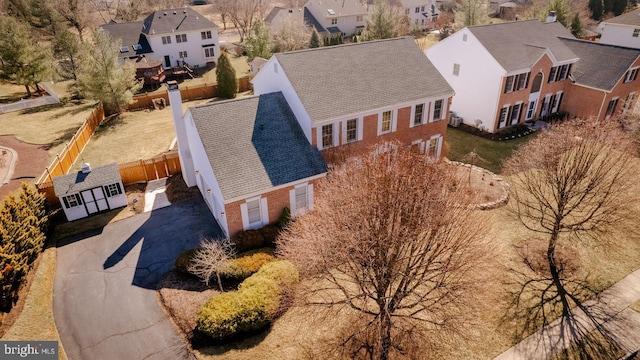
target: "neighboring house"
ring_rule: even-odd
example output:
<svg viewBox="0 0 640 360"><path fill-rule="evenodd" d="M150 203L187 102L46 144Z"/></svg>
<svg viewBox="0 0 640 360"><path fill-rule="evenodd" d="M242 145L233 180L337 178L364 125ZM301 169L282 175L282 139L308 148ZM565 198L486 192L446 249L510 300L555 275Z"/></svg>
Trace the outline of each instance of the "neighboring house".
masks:
<svg viewBox="0 0 640 360"><path fill-rule="evenodd" d="M187 65L194 67L206 66L215 64L220 53L218 37L218 28L214 23L192 9L187 7L156 11L147 16L144 21L123 23L112 22L101 26L103 30L108 31L113 38L122 39L122 47L118 56L122 59L132 59L143 56L153 59L160 60L165 68L169 68Z"/></svg>
<svg viewBox="0 0 640 360"><path fill-rule="evenodd" d="M54 177L53 182L55 194L59 199L68 221L71 221L104 211L126 206L127 202L126 196L118 167L116 163L111 164L91 169L89 164L83 164L81 171L61 176Z"/></svg>
<svg viewBox="0 0 640 360"><path fill-rule="evenodd" d="M602 28L600 42L605 44L618 45L627 47L640 48L640 8L629 12L605 21L600 24Z"/></svg>
<svg viewBox="0 0 640 360"><path fill-rule="evenodd" d="M314 185L327 173L327 162L334 151L345 151L349 156L374 151L374 145L386 142L399 142L436 159L440 157L447 124L448 110L453 90L420 50L412 38L400 38L274 54L253 80L255 96L191 107L183 117L178 106L172 106L183 176L188 186L198 186L213 214L227 235L231 236L240 230L254 228L276 221L285 206L290 208L294 216L312 209ZM171 83L169 90L170 102L174 105L181 102L176 83ZM390 147L383 145L377 150L384 151Z"/></svg>
<svg viewBox="0 0 640 360"><path fill-rule="evenodd" d="M261 57L255 57L249 64L250 67L249 72L254 75L257 74L268 60Z"/></svg>
<svg viewBox="0 0 640 360"><path fill-rule="evenodd" d="M546 117L561 112L584 117L608 118L632 107L639 87L637 78L638 50L611 46L575 39L567 29L557 22L540 23L538 19L464 28L427 50L426 54L457 92L451 108L462 119L464 123L494 133L509 126Z"/></svg>
<svg viewBox="0 0 640 360"><path fill-rule="evenodd" d="M572 76L575 81L567 90L564 102L564 109L574 115L583 117L608 118L614 115L633 113L636 109L640 82L637 78L640 67L640 49L623 47L582 40L561 38L561 41L580 58L572 70Z"/></svg>
<svg viewBox="0 0 640 360"><path fill-rule="evenodd" d="M427 30L432 23L438 19L439 9L437 8L435 0L399 0L399 3L404 13L407 17L412 28L423 30Z"/></svg>
<svg viewBox="0 0 640 360"><path fill-rule="evenodd" d="M344 37L353 35L358 33L365 29L367 16L367 5L359 0L309 0L304 6L304 17L308 24L312 25L321 35L325 37L340 36Z"/></svg>
<svg viewBox="0 0 640 360"><path fill-rule="evenodd" d="M299 24L304 26L305 22L304 17L304 13L302 8L290 8L274 7L266 17L265 16L264 22L269 28L270 37L273 38L273 35L278 32L281 26L286 26L290 24Z"/></svg>

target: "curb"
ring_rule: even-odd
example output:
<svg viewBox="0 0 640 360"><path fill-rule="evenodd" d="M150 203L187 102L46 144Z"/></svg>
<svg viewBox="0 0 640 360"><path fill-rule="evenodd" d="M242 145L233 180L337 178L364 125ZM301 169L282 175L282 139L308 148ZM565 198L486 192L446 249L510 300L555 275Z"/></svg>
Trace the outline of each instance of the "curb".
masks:
<svg viewBox="0 0 640 360"><path fill-rule="evenodd" d="M3 185L8 184L12 175L13 175L18 158L18 155L16 151L11 148L0 146L0 150L5 150L9 152L11 156L9 167L8 171L4 179L1 179L0 186Z"/></svg>

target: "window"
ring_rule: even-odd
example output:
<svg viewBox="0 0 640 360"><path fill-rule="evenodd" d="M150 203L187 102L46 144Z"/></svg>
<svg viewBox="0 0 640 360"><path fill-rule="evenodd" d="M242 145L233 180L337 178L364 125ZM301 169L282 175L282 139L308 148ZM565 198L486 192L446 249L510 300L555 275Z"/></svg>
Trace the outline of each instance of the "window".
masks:
<svg viewBox="0 0 640 360"><path fill-rule="evenodd" d="M618 98L613 98L609 103L606 112L606 118L608 118L613 115L616 109L618 101Z"/></svg>
<svg viewBox="0 0 640 360"><path fill-rule="evenodd" d="M519 74L517 78L518 79L517 84L517 90L521 90L526 88L528 85L529 73L522 73L524 74Z"/></svg>
<svg viewBox="0 0 640 360"><path fill-rule="evenodd" d="M526 115L526 120L528 120L532 119L535 113L536 101L534 100L529 103L528 108Z"/></svg>
<svg viewBox="0 0 640 360"><path fill-rule="evenodd" d="M295 188L295 201L296 211L304 210L307 208L308 204L307 189L307 185L303 185L305 186L300 186Z"/></svg>
<svg viewBox="0 0 640 360"><path fill-rule="evenodd" d="M563 92L558 92L553 99L551 109L551 113L556 113L559 111L561 103L563 96Z"/></svg>
<svg viewBox="0 0 640 360"><path fill-rule="evenodd" d="M624 81L625 83L630 82L636 80L638 73L638 68L634 68L628 70L625 75L625 79Z"/></svg>
<svg viewBox="0 0 640 360"><path fill-rule="evenodd" d="M508 76L505 83L504 93L509 93L513 91L513 86L515 81L515 77L513 74L512 76Z"/></svg>
<svg viewBox="0 0 640 360"><path fill-rule="evenodd" d="M322 133L322 148L332 147L333 143L333 124L328 124L330 125L323 125L321 129Z"/></svg>
<svg viewBox="0 0 640 360"><path fill-rule="evenodd" d="M415 106L414 119L413 124L416 125L422 124L423 120L424 110L424 104L418 104Z"/></svg>
<svg viewBox="0 0 640 360"><path fill-rule="evenodd" d="M633 30L633 32L632 36L635 37L639 37L640 33L640 28L637 28Z"/></svg>
<svg viewBox="0 0 640 360"><path fill-rule="evenodd" d="M463 34L463 36L462 41L465 42L467 41L467 34Z"/></svg>
<svg viewBox="0 0 640 360"><path fill-rule="evenodd" d="M458 64L454 63L453 66L453 75L458 76L460 71L460 64Z"/></svg>
<svg viewBox="0 0 640 360"><path fill-rule="evenodd" d="M548 81L548 83L554 82L555 80L556 73L557 71L557 67L552 67L550 70Z"/></svg>
<svg viewBox="0 0 640 360"><path fill-rule="evenodd" d="M419 13L420 12L420 8L418 7L415 8L415 13Z"/></svg>
<svg viewBox="0 0 640 360"><path fill-rule="evenodd" d="M206 47L208 48L204 48L205 58L211 58L215 57L215 53L214 49L216 48L212 47Z"/></svg>
<svg viewBox="0 0 640 360"><path fill-rule="evenodd" d="M165 45L167 44L171 44L171 37L169 36L163 36L162 39L162 44Z"/></svg>
<svg viewBox="0 0 640 360"><path fill-rule="evenodd" d="M212 37L212 32L210 31L203 31L202 33L201 31L201 36L202 40L211 39Z"/></svg>
<svg viewBox="0 0 640 360"><path fill-rule="evenodd" d="M247 213L249 226L255 225L259 223L261 223L261 218L260 199L254 199L256 200L247 201L246 206L247 204Z"/></svg>
<svg viewBox="0 0 640 360"><path fill-rule="evenodd" d="M557 76L558 77L557 80L564 80L567 78L569 66L568 64L564 64L566 65L562 65L561 69Z"/></svg>
<svg viewBox="0 0 640 360"><path fill-rule="evenodd" d="M187 52L188 51L180 51L179 54L179 58L182 58L183 59L188 57Z"/></svg>
<svg viewBox="0 0 640 360"><path fill-rule="evenodd" d="M540 117L545 117L548 115L548 111L550 102L551 95L546 95L541 106Z"/></svg>
<svg viewBox="0 0 640 360"><path fill-rule="evenodd" d="M509 106L504 106L500 111L498 119L498 128L501 128L505 126L509 109Z"/></svg>
<svg viewBox="0 0 640 360"><path fill-rule="evenodd" d="M437 135L432 137L431 138L428 142L427 152L426 155L436 159L440 157L441 148L442 142L442 137L441 135Z"/></svg>
<svg viewBox="0 0 640 360"><path fill-rule="evenodd" d="M121 46L120 48L120 52L123 53L125 53L129 51L128 46Z"/></svg>
<svg viewBox="0 0 640 360"><path fill-rule="evenodd" d="M352 142L357 140L357 119L351 119L346 121L346 141L348 142Z"/></svg>
<svg viewBox="0 0 640 360"><path fill-rule="evenodd" d="M637 94L636 92L631 92L627 97L624 104L623 109L623 113L625 113L631 109L632 110L633 110L635 98Z"/></svg>
<svg viewBox="0 0 640 360"><path fill-rule="evenodd" d="M381 126L381 132L384 133L392 131L391 130L392 111L386 111L382 113Z"/></svg>
<svg viewBox="0 0 640 360"><path fill-rule="evenodd" d="M425 10L425 6L422 6L421 9L422 12L426 11Z"/></svg>
<svg viewBox="0 0 640 360"><path fill-rule="evenodd" d="M82 201L80 195L78 194L74 194L67 196L63 197L63 201L66 208L70 208L82 205Z"/></svg>
<svg viewBox="0 0 640 360"><path fill-rule="evenodd" d="M518 124L521 113L522 104L520 102L519 104L515 104L511 109L509 124L510 125Z"/></svg>
<svg viewBox="0 0 640 360"><path fill-rule="evenodd" d="M185 34L177 34L176 37L176 42L179 43L183 42L187 42L187 35Z"/></svg>
<svg viewBox="0 0 640 360"><path fill-rule="evenodd" d="M443 101L441 98L440 100L436 100L434 103L433 120L433 121L437 121L442 119L443 109L442 110L443 105Z"/></svg>
<svg viewBox="0 0 640 360"><path fill-rule="evenodd" d="M405 15L409 15L410 13L410 9L406 9L405 11Z"/></svg>
<svg viewBox="0 0 640 360"><path fill-rule="evenodd" d="M122 194L122 192L121 187L119 183L114 183L116 184L111 184L103 187L108 198L109 197L116 196Z"/></svg>
<svg viewBox="0 0 640 360"><path fill-rule="evenodd" d="M357 15L356 17L356 21L358 22L362 22L364 19L363 15Z"/></svg>
<svg viewBox="0 0 640 360"><path fill-rule="evenodd" d="M138 51L142 49L142 46L139 44L136 44L132 45L132 48L136 51Z"/></svg>
<svg viewBox="0 0 640 360"><path fill-rule="evenodd" d="M337 18L332 18L331 21L331 25L337 25L338 21Z"/></svg>

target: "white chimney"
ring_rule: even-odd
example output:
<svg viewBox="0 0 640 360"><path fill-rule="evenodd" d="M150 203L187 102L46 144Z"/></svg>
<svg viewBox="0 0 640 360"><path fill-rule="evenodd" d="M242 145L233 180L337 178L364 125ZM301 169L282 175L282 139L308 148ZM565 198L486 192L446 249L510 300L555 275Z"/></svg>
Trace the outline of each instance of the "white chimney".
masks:
<svg viewBox="0 0 640 360"><path fill-rule="evenodd" d="M91 172L91 168L90 163L83 163L81 166L81 170L83 174L87 174Z"/></svg>
<svg viewBox="0 0 640 360"><path fill-rule="evenodd" d="M186 115L183 117L182 110L182 101L180 92L177 81L173 80L167 82L168 90L169 103L171 107L173 121L177 139L179 156L181 165L183 178L187 186L191 187L197 185L195 175L195 171L192 157L190 151L189 142L185 120Z"/></svg>
<svg viewBox="0 0 640 360"><path fill-rule="evenodd" d="M557 16L556 11L549 11L548 15L546 19L546 23L552 23L557 21Z"/></svg>

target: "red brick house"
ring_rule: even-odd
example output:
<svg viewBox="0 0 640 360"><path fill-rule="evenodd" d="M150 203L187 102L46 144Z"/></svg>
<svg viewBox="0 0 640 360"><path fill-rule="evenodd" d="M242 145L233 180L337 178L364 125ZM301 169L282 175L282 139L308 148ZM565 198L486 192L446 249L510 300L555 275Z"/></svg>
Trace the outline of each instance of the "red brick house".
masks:
<svg viewBox="0 0 640 360"><path fill-rule="evenodd" d="M180 98L176 83L169 86L169 96L172 106L184 179L188 186L197 186L214 216L228 237L241 230L256 228L276 221L284 207L289 207L294 216L313 210L314 186L327 174L326 155L331 151L348 148L349 155L372 151L372 145L387 141L397 141L433 157L440 157L447 124L449 103L454 92L410 37L274 54L253 80L255 96L191 107L183 116L180 112Z"/></svg>

